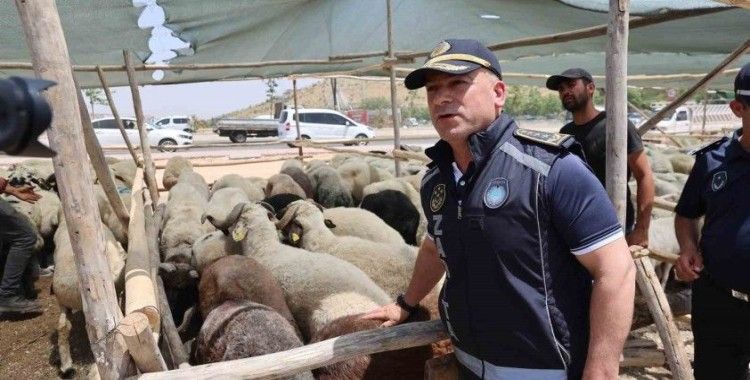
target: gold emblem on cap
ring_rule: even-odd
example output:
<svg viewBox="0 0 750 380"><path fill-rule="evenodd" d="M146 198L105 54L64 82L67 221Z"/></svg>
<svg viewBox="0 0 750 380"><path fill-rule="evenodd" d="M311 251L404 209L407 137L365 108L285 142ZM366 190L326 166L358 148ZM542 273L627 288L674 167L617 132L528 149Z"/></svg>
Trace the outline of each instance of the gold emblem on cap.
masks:
<svg viewBox="0 0 750 380"><path fill-rule="evenodd" d="M450 50L451 46L448 42L444 41L442 41L434 48L430 54L430 58L433 58Z"/></svg>

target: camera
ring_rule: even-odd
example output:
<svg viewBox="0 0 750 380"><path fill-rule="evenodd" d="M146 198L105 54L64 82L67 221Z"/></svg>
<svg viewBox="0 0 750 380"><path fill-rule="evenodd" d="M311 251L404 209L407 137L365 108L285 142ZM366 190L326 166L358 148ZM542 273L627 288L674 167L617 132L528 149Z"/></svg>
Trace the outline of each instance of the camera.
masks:
<svg viewBox="0 0 750 380"><path fill-rule="evenodd" d="M6 79L0 79L0 150L12 155L17 155L33 157L53 157L56 153L36 139L49 127L52 117L52 112L46 100L41 96L40 92L56 84L55 82L46 80L17 77L10 77Z"/></svg>

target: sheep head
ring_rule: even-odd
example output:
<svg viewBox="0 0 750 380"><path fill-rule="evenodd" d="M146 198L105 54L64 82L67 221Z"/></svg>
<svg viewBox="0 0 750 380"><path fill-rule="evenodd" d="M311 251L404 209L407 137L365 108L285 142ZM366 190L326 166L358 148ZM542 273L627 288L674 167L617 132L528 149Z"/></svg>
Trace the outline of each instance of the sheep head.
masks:
<svg viewBox="0 0 750 380"><path fill-rule="evenodd" d="M224 223L221 227L217 226L219 228L228 230L231 234L233 240L237 242L244 240L250 230L263 224L275 221L273 214L267 207L260 203L254 203L244 202L236 205L228 215Z"/></svg>
<svg viewBox="0 0 750 380"><path fill-rule="evenodd" d="M335 224L323 217L322 206L316 203L304 200L301 200L290 203L282 212L283 216L275 225L282 233L284 241L293 246L299 247L302 245L302 241L305 231L309 231L322 221L325 226L329 228L334 228Z"/></svg>

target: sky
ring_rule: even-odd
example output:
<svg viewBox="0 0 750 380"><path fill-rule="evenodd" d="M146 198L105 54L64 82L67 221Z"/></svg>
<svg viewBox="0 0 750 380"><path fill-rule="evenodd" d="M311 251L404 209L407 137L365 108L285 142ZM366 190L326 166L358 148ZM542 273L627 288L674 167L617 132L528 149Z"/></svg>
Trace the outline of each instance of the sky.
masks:
<svg viewBox="0 0 750 380"><path fill-rule="evenodd" d="M266 101L266 84L261 80L207 82L184 84L158 85L148 85L140 87L140 94L146 119L172 115L179 115L196 116L203 119L210 118ZM134 116L132 97L128 87L112 87L114 101L121 116ZM279 96L292 88L292 81L287 79L277 79L278 86L276 90ZM96 104L94 108L95 115L112 114L108 106ZM319 80L306 78L297 80L298 90L311 85Z"/></svg>

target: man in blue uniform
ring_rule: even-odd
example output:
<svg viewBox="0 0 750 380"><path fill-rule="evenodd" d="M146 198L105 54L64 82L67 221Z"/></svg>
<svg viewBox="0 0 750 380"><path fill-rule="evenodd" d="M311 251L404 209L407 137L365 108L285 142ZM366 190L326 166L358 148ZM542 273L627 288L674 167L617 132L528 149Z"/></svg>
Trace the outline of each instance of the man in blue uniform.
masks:
<svg viewBox="0 0 750 380"><path fill-rule="evenodd" d="M423 66L406 77L405 84L408 89L426 88L431 119L442 140L425 152L432 160L420 190L430 235L422 242L409 288L393 303L367 314L365 318L384 320L384 327L401 323L445 273L439 304L441 318L453 342L463 378L514 379L617 378L619 358L631 321L634 291L634 269L624 236L606 192L587 166L569 150L579 147L571 136L519 129L511 118L502 112L506 96L500 65L492 52L475 40L446 40L437 45Z"/></svg>
<svg viewBox="0 0 750 380"><path fill-rule="evenodd" d="M696 162L683 190L676 208L675 229L680 246L680 255L676 267L678 278L693 282L692 307L692 323L695 345L694 367L696 379L745 379L748 375L748 365L750 361L750 136L750 64L746 64L737 75L734 86L735 98L730 104L731 111L742 120L742 129L697 151ZM698 220L705 216L700 242L698 232Z"/></svg>

